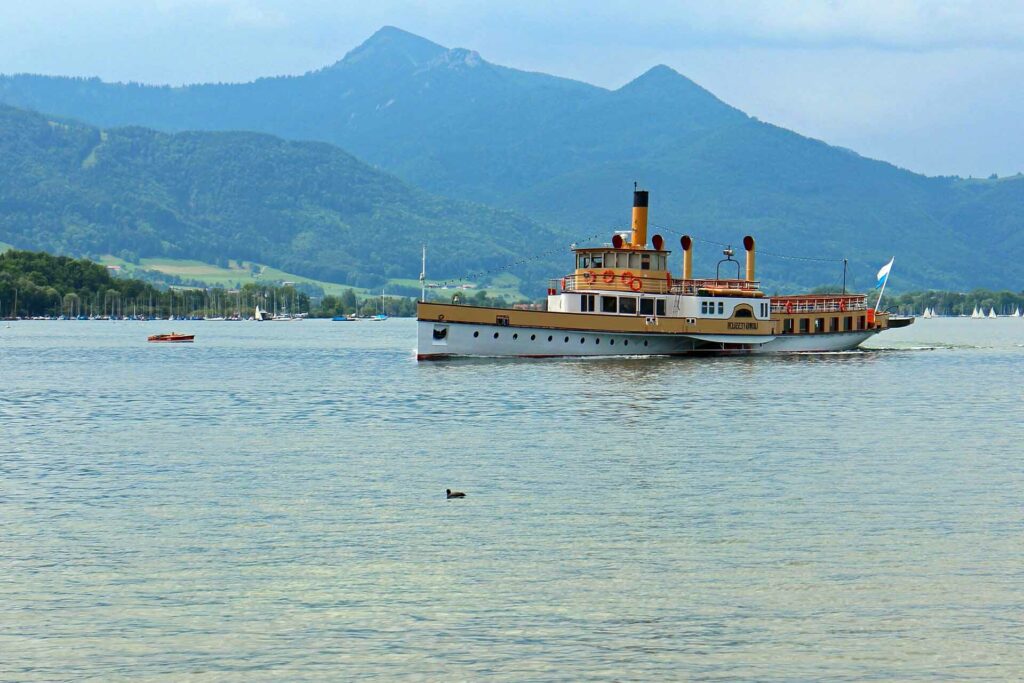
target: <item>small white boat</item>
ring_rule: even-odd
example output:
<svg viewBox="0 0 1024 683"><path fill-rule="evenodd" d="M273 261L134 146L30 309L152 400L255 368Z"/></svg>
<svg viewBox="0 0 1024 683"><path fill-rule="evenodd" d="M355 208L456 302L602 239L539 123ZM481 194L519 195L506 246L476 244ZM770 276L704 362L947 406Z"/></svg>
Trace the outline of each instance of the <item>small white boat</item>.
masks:
<svg viewBox="0 0 1024 683"><path fill-rule="evenodd" d="M1019 307L1016 307L1012 315L1012 317L1018 318L1021 317L1021 313Z"/></svg>
<svg viewBox="0 0 1024 683"><path fill-rule="evenodd" d="M983 317L983 316L979 311L977 307L975 307L971 315L972 320L973 319L978 319Z"/></svg>
<svg viewBox="0 0 1024 683"><path fill-rule="evenodd" d="M994 309L995 308L990 308L990 311L987 318L994 319L998 317Z"/></svg>
<svg viewBox="0 0 1024 683"><path fill-rule="evenodd" d="M930 308L926 307L923 312L922 317L926 319L929 319L933 317L933 313Z"/></svg>

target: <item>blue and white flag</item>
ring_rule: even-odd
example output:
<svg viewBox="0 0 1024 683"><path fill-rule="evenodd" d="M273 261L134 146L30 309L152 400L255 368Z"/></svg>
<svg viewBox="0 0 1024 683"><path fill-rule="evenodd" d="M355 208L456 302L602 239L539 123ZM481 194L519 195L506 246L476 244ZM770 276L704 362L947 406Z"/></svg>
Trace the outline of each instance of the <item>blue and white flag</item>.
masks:
<svg viewBox="0 0 1024 683"><path fill-rule="evenodd" d="M886 281L892 267L894 260L894 256L890 261L879 270L877 274L877 281L876 288L882 287Z"/></svg>

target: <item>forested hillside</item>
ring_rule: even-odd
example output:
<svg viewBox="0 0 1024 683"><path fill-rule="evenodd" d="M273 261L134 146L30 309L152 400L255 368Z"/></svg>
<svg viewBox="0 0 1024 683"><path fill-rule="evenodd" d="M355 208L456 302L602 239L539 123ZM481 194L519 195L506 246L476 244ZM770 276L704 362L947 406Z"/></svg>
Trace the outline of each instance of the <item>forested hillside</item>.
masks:
<svg viewBox="0 0 1024 683"><path fill-rule="evenodd" d="M253 133L200 133L164 134L137 127L103 130L66 120L61 121L0 105L0 240L19 247L71 254L115 254L123 257L168 256L220 263L229 258L255 261L319 279L361 286L377 286L388 277L418 278L422 244L429 244L431 274L436 277L458 277L469 271L501 267L516 260L526 242L550 249L552 237L548 229L512 213L431 195L364 164L339 149L323 143L293 142ZM539 280L542 270L536 264L524 264L519 274Z"/></svg>

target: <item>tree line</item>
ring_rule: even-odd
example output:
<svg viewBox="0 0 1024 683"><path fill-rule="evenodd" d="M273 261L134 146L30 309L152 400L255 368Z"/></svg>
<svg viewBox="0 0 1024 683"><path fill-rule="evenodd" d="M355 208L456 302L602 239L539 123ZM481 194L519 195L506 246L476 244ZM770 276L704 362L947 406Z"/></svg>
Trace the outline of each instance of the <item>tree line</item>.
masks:
<svg viewBox="0 0 1024 683"><path fill-rule="evenodd" d="M415 316L416 300L408 297L359 296L354 289L345 289L341 295L312 296L300 286L247 283L237 288L172 286L162 288L152 283L130 278L113 276L108 268L84 258L78 259L39 252L12 250L0 254L0 318L60 317L67 318L110 318L121 319L218 317L245 319L252 317L257 307L271 315L284 314L318 317L385 314L395 317ZM485 290L457 296L465 303L484 306L507 307L511 304L503 297L490 297ZM447 295L431 293L431 299L448 300Z"/></svg>

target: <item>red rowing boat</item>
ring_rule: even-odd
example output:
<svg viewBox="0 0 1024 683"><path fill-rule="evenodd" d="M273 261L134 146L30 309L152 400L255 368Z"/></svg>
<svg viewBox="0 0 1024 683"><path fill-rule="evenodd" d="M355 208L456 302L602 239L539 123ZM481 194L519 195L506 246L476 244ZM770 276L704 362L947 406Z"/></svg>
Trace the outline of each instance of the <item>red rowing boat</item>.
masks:
<svg viewBox="0 0 1024 683"><path fill-rule="evenodd" d="M174 333L156 334L148 337L148 342L186 343L194 342L194 335L172 332Z"/></svg>

